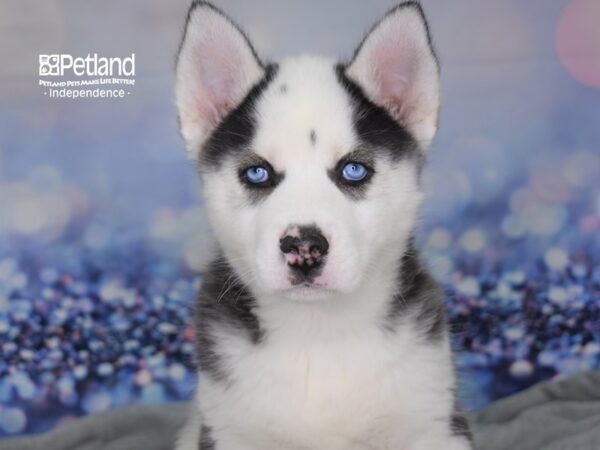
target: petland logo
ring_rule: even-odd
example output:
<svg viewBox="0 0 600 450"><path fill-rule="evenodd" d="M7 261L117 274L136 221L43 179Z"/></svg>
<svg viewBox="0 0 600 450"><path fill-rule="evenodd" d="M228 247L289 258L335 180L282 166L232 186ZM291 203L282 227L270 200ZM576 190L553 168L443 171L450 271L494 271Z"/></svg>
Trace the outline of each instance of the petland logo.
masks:
<svg viewBox="0 0 600 450"><path fill-rule="evenodd" d="M39 55L39 76L63 76L66 70L71 70L74 75L79 76L135 76L135 54L125 58L111 57L113 58L101 57L96 54L89 54L85 57L74 57L68 54Z"/></svg>
<svg viewBox="0 0 600 450"><path fill-rule="evenodd" d="M67 54L39 54L39 77L56 77L69 78L60 80L39 80L39 85L48 89L43 93L51 98L122 98L132 93L122 88L135 85L135 53L127 57L103 57L96 53L81 57L77 57ZM95 90L88 86L98 86ZM118 84L121 89L113 87Z"/></svg>

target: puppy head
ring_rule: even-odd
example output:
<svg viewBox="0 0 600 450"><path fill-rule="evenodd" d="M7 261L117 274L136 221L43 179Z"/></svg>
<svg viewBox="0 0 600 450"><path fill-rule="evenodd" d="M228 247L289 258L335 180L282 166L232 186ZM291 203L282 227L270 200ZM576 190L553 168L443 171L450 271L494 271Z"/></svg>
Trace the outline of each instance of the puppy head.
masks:
<svg viewBox="0 0 600 450"><path fill-rule="evenodd" d="M176 95L181 131L191 158L197 161L203 183L205 203L211 224L225 255L239 277L258 293L280 293L290 298L315 299L354 290L370 276L397 261L413 229L421 199L419 177L424 157L436 131L439 102L439 72L422 9L414 2L405 3L390 11L367 35L348 64L307 56L288 59L276 65L262 63L246 37L232 21L211 5L203 2L192 5L178 57Z"/></svg>

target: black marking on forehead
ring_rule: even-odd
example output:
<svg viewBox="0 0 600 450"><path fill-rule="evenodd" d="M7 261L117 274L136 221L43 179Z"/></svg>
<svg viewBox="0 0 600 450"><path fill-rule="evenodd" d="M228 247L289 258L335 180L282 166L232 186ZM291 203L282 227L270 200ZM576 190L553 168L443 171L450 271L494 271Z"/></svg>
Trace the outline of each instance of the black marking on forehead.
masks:
<svg viewBox="0 0 600 450"><path fill-rule="evenodd" d="M282 84L279 89L279 92L283 94L287 93L288 88L286 84Z"/></svg>
<svg viewBox="0 0 600 450"><path fill-rule="evenodd" d="M360 86L347 77L345 73L346 66L339 64L336 68L338 80L350 97L354 106L353 117L355 130L359 138L363 143L373 147L373 151L384 151L395 161L409 157L420 159L421 155L418 144L410 132L393 119L391 115L383 108L377 105L367 98Z"/></svg>
<svg viewBox="0 0 600 450"><path fill-rule="evenodd" d="M410 316L417 326L421 335L430 342L437 343L442 339L446 331L447 323L444 302L444 293L437 283L424 267L417 250L414 237L409 239L406 251L401 260L397 294L393 298L387 317L387 324L388 328L394 329L397 321L400 317Z"/></svg>
<svg viewBox="0 0 600 450"><path fill-rule="evenodd" d="M312 146L315 146L317 141L317 135L315 130L313 128L310 132L309 138Z"/></svg>
<svg viewBox="0 0 600 450"><path fill-rule="evenodd" d="M253 138L256 126L256 116L255 111L256 103L275 76L277 71L277 65L271 64L265 68L265 76L250 91L244 99L237 107L227 114L211 134L200 153L200 165L211 168L220 167L222 163L229 155L246 150Z"/></svg>
<svg viewBox="0 0 600 450"><path fill-rule="evenodd" d="M219 344L215 331L219 329L221 333L231 333L243 336L252 344L258 345L262 342L263 334L258 318L254 312L256 301L250 291L222 256L218 256L213 262L203 276L200 292L196 305L196 330L197 354L200 372L218 382L231 383L223 356L219 350Z"/></svg>

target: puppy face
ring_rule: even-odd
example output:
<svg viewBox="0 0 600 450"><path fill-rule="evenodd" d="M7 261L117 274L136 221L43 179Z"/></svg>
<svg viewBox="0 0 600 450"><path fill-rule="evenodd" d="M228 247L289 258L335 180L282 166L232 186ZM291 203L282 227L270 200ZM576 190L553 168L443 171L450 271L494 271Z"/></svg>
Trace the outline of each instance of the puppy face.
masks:
<svg viewBox="0 0 600 450"><path fill-rule="evenodd" d="M253 48L235 25L214 8L202 3L191 11L178 62L177 77L177 100L181 127L190 155L199 162L208 216L224 254L240 278L258 293L280 293L290 298L310 300L355 290L367 277L396 260L414 225L421 199L419 177L424 154L435 132L438 106L438 69L420 8L411 3L392 10L363 41L350 64L342 65L322 58L298 57L265 67L256 57Z"/></svg>

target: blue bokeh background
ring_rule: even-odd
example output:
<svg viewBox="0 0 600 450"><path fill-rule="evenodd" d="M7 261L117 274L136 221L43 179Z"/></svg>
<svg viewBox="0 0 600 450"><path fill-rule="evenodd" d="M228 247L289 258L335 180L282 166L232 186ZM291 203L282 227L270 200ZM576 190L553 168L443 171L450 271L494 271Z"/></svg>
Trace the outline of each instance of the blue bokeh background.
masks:
<svg viewBox="0 0 600 450"><path fill-rule="evenodd" d="M200 187L177 132L173 96L174 58L188 1L84 2L54 0L45 2L0 0L0 165L0 436L41 432L75 417L134 403L156 403L188 399L194 385L193 333L189 315L210 236L202 210ZM433 271L449 292L448 304L462 378L461 395L465 407L475 409L536 383L600 366L600 36L593 18L600 18L600 4L594 0L516 0L424 2L442 64L443 104L440 129L426 174L427 201L423 214L419 242ZM245 28L261 54L271 59L306 51L348 57L366 29L395 2L383 0L350 4L342 0L294 2L224 0L216 2ZM136 52L136 86L125 100L72 100L47 98L38 84L38 54L60 53L124 56Z"/></svg>

